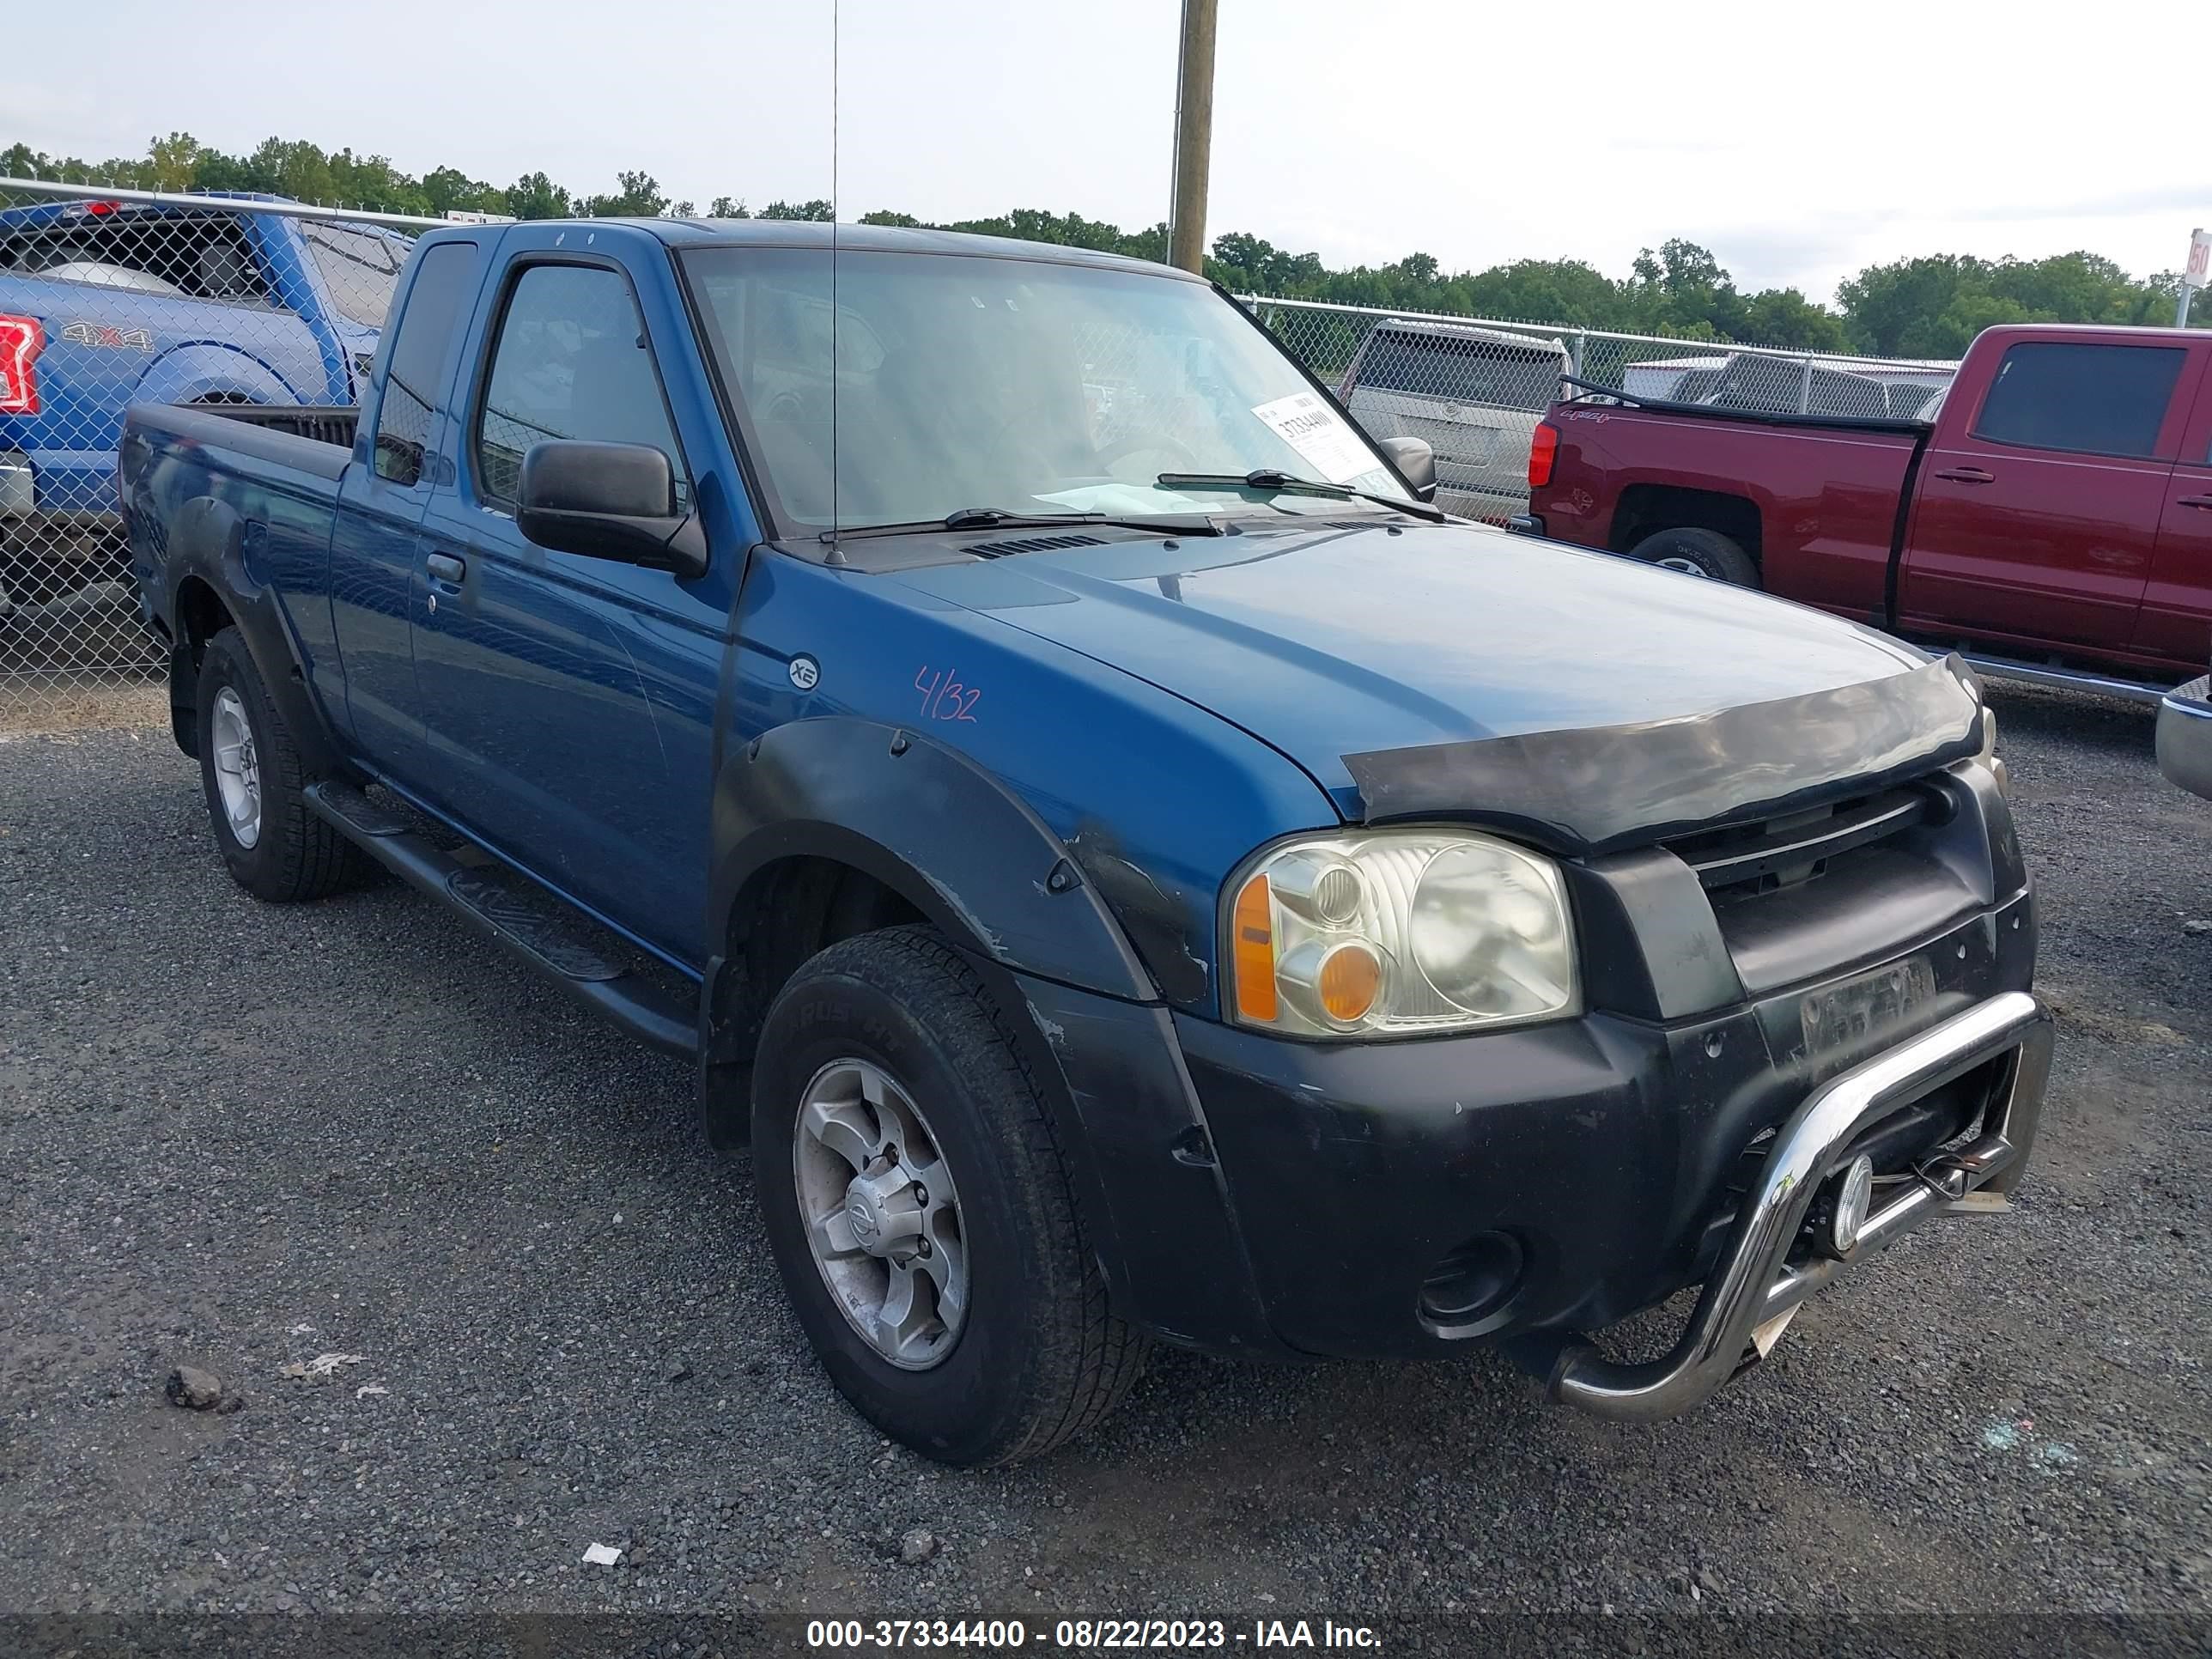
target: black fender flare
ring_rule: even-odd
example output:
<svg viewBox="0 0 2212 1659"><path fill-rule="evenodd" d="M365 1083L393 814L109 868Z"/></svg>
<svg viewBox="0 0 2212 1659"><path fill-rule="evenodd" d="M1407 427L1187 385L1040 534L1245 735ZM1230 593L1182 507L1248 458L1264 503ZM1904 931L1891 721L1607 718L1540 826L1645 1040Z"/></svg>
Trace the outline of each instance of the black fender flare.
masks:
<svg viewBox="0 0 2212 1659"><path fill-rule="evenodd" d="M212 495L186 501L175 514L167 530L166 613L171 623L170 698L175 736L189 755L197 751L197 729L191 723L198 663L181 599L186 583L196 580L206 583L237 627L263 682L280 710L311 776L334 775L345 771L340 746L307 690L304 671L272 589L250 574L248 561L267 527Z"/></svg>
<svg viewBox="0 0 2212 1659"><path fill-rule="evenodd" d="M726 757L714 794L710 922L717 947L727 940L733 908L751 881L771 864L795 855L830 858L860 869L890 888L971 954L994 964L1129 1001L1157 1001L1161 994L1117 920L1064 844L1029 805L962 753L915 732L856 717L827 716L781 725Z"/></svg>
<svg viewBox="0 0 2212 1659"><path fill-rule="evenodd" d="M1027 805L964 755L914 732L842 714L792 721L725 754L714 792L708 974L700 1002L700 1106L710 1143L734 1146L747 1134L752 1050L775 984L756 982L744 930L767 872L793 857L832 860L872 877L938 928L969 958L1006 1016L1019 1051L1044 1090L1056 1139L1070 1164L1078 1207L1110 1290L1127 1297L1127 1267L1098 1168L1056 1045L1060 1031L1023 987L1042 979L1111 999L1138 1014L1161 994L1107 903L1056 836Z"/></svg>

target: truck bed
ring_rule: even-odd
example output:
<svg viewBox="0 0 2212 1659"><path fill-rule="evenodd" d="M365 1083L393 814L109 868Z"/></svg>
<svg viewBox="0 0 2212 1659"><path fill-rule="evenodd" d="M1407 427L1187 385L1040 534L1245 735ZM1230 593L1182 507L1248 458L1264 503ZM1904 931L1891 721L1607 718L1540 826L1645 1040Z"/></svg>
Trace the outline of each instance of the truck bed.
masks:
<svg viewBox="0 0 2212 1659"><path fill-rule="evenodd" d="M1560 432L1551 480L1531 491L1531 508L1548 537L1605 550L1627 553L1650 533L1703 515L1681 511L1692 503L1718 510L1727 532L1759 562L1770 590L1860 621L1882 622L1888 611L1892 553L1912 477L1932 429L1926 422L1882 418L1779 413L1621 398L1607 404L1578 400L1556 404L1546 418Z"/></svg>
<svg viewBox="0 0 2212 1659"><path fill-rule="evenodd" d="M157 439L173 440L206 449L228 450L336 481L351 459L359 413L353 406L240 404L137 404L127 411L125 441L126 452L134 440L149 444Z"/></svg>
<svg viewBox="0 0 2212 1659"><path fill-rule="evenodd" d="M350 406L139 404L126 411L117 470L120 489L136 513L167 526L161 536L132 536L130 558L143 620L166 640L178 637L174 586L167 566L210 536L226 543L233 530L250 523L264 526L261 538L240 547L242 558L258 566L264 578L293 584L320 580L335 524L341 482L353 459L359 411ZM204 508L196 519L185 516L188 503Z"/></svg>

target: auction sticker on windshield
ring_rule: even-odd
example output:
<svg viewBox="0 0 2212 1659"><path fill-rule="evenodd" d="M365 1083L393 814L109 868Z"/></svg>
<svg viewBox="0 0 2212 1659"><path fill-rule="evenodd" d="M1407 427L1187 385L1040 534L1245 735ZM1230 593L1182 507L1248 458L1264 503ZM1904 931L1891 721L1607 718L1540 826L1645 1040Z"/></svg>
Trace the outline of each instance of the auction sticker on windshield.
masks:
<svg viewBox="0 0 2212 1659"><path fill-rule="evenodd" d="M1315 392L1297 392L1252 408L1252 412L1290 444L1323 481L1341 483L1376 469L1376 463L1355 430Z"/></svg>

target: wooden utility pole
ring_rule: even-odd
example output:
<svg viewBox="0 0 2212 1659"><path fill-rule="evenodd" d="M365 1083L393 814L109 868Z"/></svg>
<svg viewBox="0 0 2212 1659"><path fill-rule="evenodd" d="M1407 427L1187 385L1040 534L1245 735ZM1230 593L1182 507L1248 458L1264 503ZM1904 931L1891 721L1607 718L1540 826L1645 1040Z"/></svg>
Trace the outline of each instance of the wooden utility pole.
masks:
<svg viewBox="0 0 2212 1659"><path fill-rule="evenodd" d="M1170 222L1170 263L1194 273L1202 271L1206 240L1216 33L1217 0L1182 0L1182 27L1178 80L1172 212Z"/></svg>

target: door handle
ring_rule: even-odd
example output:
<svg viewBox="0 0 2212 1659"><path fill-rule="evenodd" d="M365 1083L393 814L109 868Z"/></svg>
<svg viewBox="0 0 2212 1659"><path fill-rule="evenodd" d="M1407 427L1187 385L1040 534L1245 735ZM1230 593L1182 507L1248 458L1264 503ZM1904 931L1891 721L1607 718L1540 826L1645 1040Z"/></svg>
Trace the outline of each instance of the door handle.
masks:
<svg viewBox="0 0 2212 1659"><path fill-rule="evenodd" d="M2179 506L2207 510L2212 510L2212 496L2203 495L2179 497L2174 504Z"/></svg>
<svg viewBox="0 0 2212 1659"><path fill-rule="evenodd" d="M1996 481L1994 475L1979 468L1971 467L1960 467L1938 471L1934 476L1939 479L1960 483L1976 484L1991 483Z"/></svg>
<svg viewBox="0 0 2212 1659"><path fill-rule="evenodd" d="M434 552L426 558L425 564L428 574L434 579L453 584L460 584L465 574L465 563L460 557Z"/></svg>

